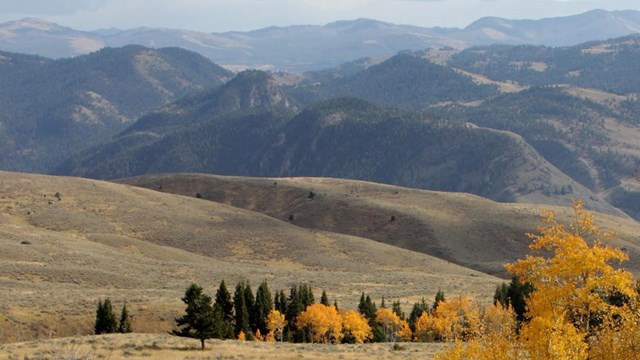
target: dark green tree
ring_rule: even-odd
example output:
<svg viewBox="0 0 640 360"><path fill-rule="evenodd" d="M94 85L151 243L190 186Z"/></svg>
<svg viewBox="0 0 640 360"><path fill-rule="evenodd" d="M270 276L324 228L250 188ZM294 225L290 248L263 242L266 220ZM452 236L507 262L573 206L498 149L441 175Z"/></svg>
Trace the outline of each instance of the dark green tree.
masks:
<svg viewBox="0 0 640 360"><path fill-rule="evenodd" d="M322 304L326 306L330 306L330 303L327 295L325 290L323 290L321 295L320 302Z"/></svg>
<svg viewBox="0 0 640 360"><path fill-rule="evenodd" d="M216 326L211 297L203 292L202 288L194 283L189 286L181 300L185 303L186 307L185 311L185 315L175 319L177 329L172 330L171 334L178 336L185 337L196 338L200 340L202 350L205 350L205 340L215 336L215 330Z"/></svg>
<svg viewBox="0 0 640 360"><path fill-rule="evenodd" d="M261 334L267 334L268 330L267 326L266 319L269 313L274 307L270 291L266 280L263 280L256 292L255 306L253 312L256 318L256 327L260 330Z"/></svg>
<svg viewBox="0 0 640 360"><path fill-rule="evenodd" d="M95 334L104 334L115 333L118 327L117 319L113 311L112 305L110 300L107 298L103 301L99 300L97 305L96 314L96 319L94 329Z"/></svg>
<svg viewBox="0 0 640 360"><path fill-rule="evenodd" d="M219 307L224 323L224 334L218 337L224 339L231 338L229 339L234 339L234 312L233 303L229 292L223 279L222 280L216 293L215 300L215 304Z"/></svg>
<svg viewBox="0 0 640 360"><path fill-rule="evenodd" d="M306 307L302 299L302 295L300 291L300 286L294 286L291 287L289 296L286 302L287 307L285 315L287 323L285 338L289 341L303 342L305 339L305 333L302 329L298 330L295 324L298 316Z"/></svg>
<svg viewBox="0 0 640 360"><path fill-rule="evenodd" d="M308 306L315 303L314 295L312 290L310 286L307 284L300 284L299 287L298 292L303 305L303 311Z"/></svg>
<svg viewBox="0 0 640 360"><path fill-rule="evenodd" d="M361 296L360 301L358 307L358 311L369 320L375 320L376 311L377 311L375 304L372 302L370 296L368 295L365 296L364 291Z"/></svg>
<svg viewBox="0 0 640 360"><path fill-rule="evenodd" d="M435 311L437 307L440 302L446 301L444 293L442 290L438 290L438 291L435 297L433 306L432 307L432 311Z"/></svg>
<svg viewBox="0 0 640 360"><path fill-rule="evenodd" d="M249 282L246 282L244 289L245 303L249 317L249 325L250 333L245 332L248 340L252 340L255 332L257 328L257 314L254 312L255 308L255 298L253 293Z"/></svg>
<svg viewBox="0 0 640 360"><path fill-rule="evenodd" d="M236 338L242 330L248 339L251 334L252 334L250 324L249 313L246 305L245 290L245 282L239 282L236 286L233 298L234 311L235 325L234 334Z"/></svg>
<svg viewBox="0 0 640 360"><path fill-rule="evenodd" d="M415 324L417 320L422 314L424 312L429 312L429 307L425 299L423 297L420 302L414 303L412 310L409 317L408 322L412 331L415 332Z"/></svg>
<svg viewBox="0 0 640 360"><path fill-rule="evenodd" d="M277 310L282 314L286 314L287 308L287 299L283 290L281 290L275 292L274 306L276 310Z"/></svg>
<svg viewBox="0 0 640 360"><path fill-rule="evenodd" d="M521 322L526 320L526 301L528 297L533 291L533 286L529 283L522 283L518 277L514 276L511 282L508 287L508 296L509 302L514 310L516 314L517 320Z"/></svg>
<svg viewBox="0 0 640 360"><path fill-rule="evenodd" d="M130 315L128 311L125 303L122 308L120 315L120 319L118 323L118 332L121 333L129 333L133 332Z"/></svg>
<svg viewBox="0 0 640 360"><path fill-rule="evenodd" d="M399 317L403 320L405 320L405 315L401 308L401 304L399 300L392 302L392 311Z"/></svg>

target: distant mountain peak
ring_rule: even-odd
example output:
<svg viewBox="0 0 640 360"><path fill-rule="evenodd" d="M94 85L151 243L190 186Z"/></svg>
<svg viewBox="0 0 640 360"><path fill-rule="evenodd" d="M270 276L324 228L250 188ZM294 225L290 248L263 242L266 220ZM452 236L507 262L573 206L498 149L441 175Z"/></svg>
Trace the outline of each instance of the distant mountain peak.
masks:
<svg viewBox="0 0 640 360"><path fill-rule="evenodd" d="M219 99L235 110L247 110L261 108L278 108L289 109L293 107L292 103L274 78L266 72L257 70L248 70L239 73L235 78L230 81L220 90Z"/></svg>
<svg viewBox="0 0 640 360"><path fill-rule="evenodd" d="M7 29L12 30L20 30L29 29L43 31L47 32L63 30L64 29L70 29L49 21L44 20L39 18L31 17L26 17L19 20L14 21L10 22L4 24Z"/></svg>

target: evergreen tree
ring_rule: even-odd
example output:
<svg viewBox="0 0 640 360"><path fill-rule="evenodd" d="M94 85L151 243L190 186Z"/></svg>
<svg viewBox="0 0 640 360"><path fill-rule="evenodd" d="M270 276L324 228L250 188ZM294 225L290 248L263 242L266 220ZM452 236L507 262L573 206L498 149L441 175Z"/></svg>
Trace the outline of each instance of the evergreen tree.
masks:
<svg viewBox="0 0 640 360"><path fill-rule="evenodd" d="M96 311L96 319L94 329L95 334L104 334L115 333L118 327L117 320L115 315L113 311L112 305L108 297L103 302L99 299Z"/></svg>
<svg viewBox="0 0 640 360"><path fill-rule="evenodd" d="M219 304L215 303L213 306L214 330L214 338L223 339L228 339L232 338L233 334L233 328L232 323L228 323L225 318L225 314L222 308Z"/></svg>
<svg viewBox="0 0 640 360"><path fill-rule="evenodd" d="M380 308L386 308L384 296L383 296L381 300L381 303Z"/></svg>
<svg viewBox="0 0 640 360"><path fill-rule="evenodd" d="M129 333L133 332L131 322L131 318L128 311L126 307L126 303L124 303L122 308L120 316L120 319L118 323L118 332L121 333Z"/></svg>
<svg viewBox="0 0 640 360"><path fill-rule="evenodd" d="M268 286L267 281L263 279L263 281L258 288L256 293L256 297L254 313L256 314L256 323L257 327L263 335L268 333L267 322L267 317L269 313L274 307L270 292Z"/></svg>
<svg viewBox="0 0 640 360"><path fill-rule="evenodd" d="M250 325L249 321L249 313L246 305L245 290L245 286L244 282L239 282L236 286L235 291L233 296L234 314L235 322L234 337L236 337L242 332L246 335L251 333Z"/></svg>
<svg viewBox="0 0 640 360"><path fill-rule="evenodd" d="M249 328L250 332L248 333L245 332L248 340L253 340L253 335L257 329L257 315L254 310L255 310L255 299L249 282L246 282L244 289L245 305L247 309L248 316L249 322Z"/></svg>
<svg viewBox="0 0 640 360"><path fill-rule="evenodd" d="M422 298L420 302L414 304L408 320L410 328L414 332L416 331L415 326L417 319L421 316L423 312L429 312L429 307L424 298Z"/></svg>
<svg viewBox="0 0 640 360"><path fill-rule="evenodd" d="M320 303L326 306L330 306L329 300L325 290L323 290L321 296Z"/></svg>
<svg viewBox="0 0 640 360"><path fill-rule="evenodd" d="M196 338L200 340L202 350L205 350L205 340L215 336L215 330L216 326L211 297L203 292L202 288L195 284L191 284L187 289L184 296L181 300L186 304L185 315L176 319L176 326L182 329L174 329L171 333L177 336Z"/></svg>
<svg viewBox="0 0 640 360"><path fill-rule="evenodd" d="M493 300L494 305L500 304L501 306L506 307L510 306L510 302L508 296L508 286L504 281L501 285L497 285L494 293Z"/></svg>
<svg viewBox="0 0 640 360"><path fill-rule="evenodd" d="M224 330L224 334L219 337L222 339L235 339L233 322L234 324L234 312L233 303L229 292L223 279L222 280L216 293L215 300L215 305L219 306L219 309L221 313L225 328Z"/></svg>
<svg viewBox="0 0 640 360"><path fill-rule="evenodd" d="M518 276L514 276L510 284L509 284L507 293L509 301L513 309L516 314L517 320L521 322L526 320L526 302L529 296L534 290L533 286L529 283L522 283Z"/></svg>
<svg viewBox="0 0 640 360"><path fill-rule="evenodd" d="M358 306L358 311L368 319L368 320L375 319L376 313L376 307L374 303L372 303L370 296L362 293L359 305Z"/></svg>
<svg viewBox="0 0 640 360"><path fill-rule="evenodd" d="M279 301L274 302L274 306L276 310L278 310L281 314L285 314L287 309L287 298L283 290L281 290L275 293L278 299L279 297Z"/></svg>
<svg viewBox="0 0 640 360"><path fill-rule="evenodd" d="M399 300L398 300L392 303L392 310L401 320L405 320L405 315L402 311L401 308L401 304Z"/></svg>
<svg viewBox="0 0 640 360"><path fill-rule="evenodd" d="M434 312L440 302L446 301L444 293L442 290L438 290L438 291L435 297L434 303L432 307L432 312Z"/></svg>
<svg viewBox="0 0 640 360"><path fill-rule="evenodd" d="M299 314L306 308L302 301L300 292L298 291L300 287L292 286L290 290L289 297L286 302L287 307L286 312L287 325L285 337L288 341L293 341L302 342L305 337L304 331L300 330L299 332L296 326L296 321Z"/></svg>
<svg viewBox="0 0 640 360"><path fill-rule="evenodd" d="M300 284L298 292L303 305L303 311L308 306L315 303L313 292L311 288L308 284Z"/></svg>
<svg viewBox="0 0 640 360"><path fill-rule="evenodd" d="M377 309L375 303L371 301L371 297L368 295L365 296L364 291L361 296L360 301L358 307L358 311L367 319L373 335L371 341L376 342L381 342L385 341L385 335L383 330L379 323L376 322L376 315Z"/></svg>

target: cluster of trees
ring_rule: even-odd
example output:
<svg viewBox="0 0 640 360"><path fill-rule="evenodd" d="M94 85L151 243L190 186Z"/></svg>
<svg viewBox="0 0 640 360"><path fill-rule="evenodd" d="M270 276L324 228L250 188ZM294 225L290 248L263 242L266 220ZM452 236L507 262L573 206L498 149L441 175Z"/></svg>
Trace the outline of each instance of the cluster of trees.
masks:
<svg viewBox="0 0 640 360"><path fill-rule="evenodd" d="M324 290L317 304L312 290L306 283L291 287L287 296L283 290L274 292L273 300L266 281L262 282L254 296L249 283L243 281L238 283L232 296L222 280L213 300L198 284L192 284L188 287L182 300L186 304L185 314L176 319L176 327L171 333L175 335L200 339L203 350L207 338L267 341L307 342L316 343L349 343L415 341L425 342L475 338L486 323L501 317L509 317L512 312L498 303L487 310L466 296L460 296L452 300L446 300L444 292L438 291L432 304L428 304L424 298L415 304L408 316L403 312L399 301L394 302L388 308L383 297L379 307L363 292L356 310L339 308L337 302L330 302Z"/></svg>
<svg viewBox="0 0 640 360"><path fill-rule="evenodd" d="M186 315L176 320L181 329L173 331L176 335L199 337L204 348L204 340L211 337L283 341L334 343L355 343L379 341L438 341L453 342L436 358L440 360L463 359L613 359L636 358L640 347L640 288L629 272L615 265L628 259L624 252L608 245L613 235L601 233L592 220L592 214L584 211L582 202L574 203L576 223L566 227L556 221L553 212L547 213L538 235L531 235L533 242L530 248L539 253L505 266L515 276L510 284L503 284L496 289L493 306L483 306L462 295L448 301L440 291L432 305L423 300L414 305L408 318L402 311L398 301L388 308L382 299L379 309L368 295L362 294L357 310L339 309L336 303L330 304L325 292L317 304L308 285L293 286L288 297L282 291L276 292L273 306L263 301L269 293L264 281L261 292L254 297L246 283L238 284L233 302L228 295L216 297L216 304L195 284L190 286L183 300L187 305ZM218 299L226 299L228 312L220 312L225 303ZM226 327L234 332L215 331ZM224 295L224 283L218 293Z"/></svg>
<svg viewBox="0 0 640 360"><path fill-rule="evenodd" d="M539 235L531 235L533 241L530 248L540 254L506 265L506 269L528 285L528 294L524 297L526 304L522 318L518 321L513 310L517 305L501 307L509 316L496 316L495 321L487 322L475 336L459 341L439 356L439 360L468 359L634 359L640 350L640 298L638 284L629 272L616 265L628 259L624 252L608 245L613 235L602 233L593 222L591 213L585 213L581 201L574 204L577 222L568 228L556 221L552 212L547 214ZM505 291L499 290L495 293L498 304L503 303Z"/></svg>
<svg viewBox="0 0 640 360"><path fill-rule="evenodd" d="M119 321L114 312L112 304L109 298L107 298L103 301L99 299L97 304L95 325L94 326L94 333L98 335L100 334L119 333L129 333L133 332L131 321L131 317L126 307L126 302L122 307L119 319Z"/></svg>

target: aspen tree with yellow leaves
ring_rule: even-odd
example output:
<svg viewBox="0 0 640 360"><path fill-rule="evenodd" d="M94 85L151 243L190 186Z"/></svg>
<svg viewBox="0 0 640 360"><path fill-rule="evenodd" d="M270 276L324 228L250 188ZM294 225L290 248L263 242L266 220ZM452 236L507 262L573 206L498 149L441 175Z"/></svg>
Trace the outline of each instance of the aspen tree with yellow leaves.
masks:
<svg viewBox="0 0 640 360"><path fill-rule="evenodd" d="M283 342L283 334L284 328L288 325L284 315L280 313L280 311L274 309L269 312L267 316L267 321L266 321L269 332L274 338L279 339Z"/></svg>
<svg viewBox="0 0 640 360"><path fill-rule="evenodd" d="M299 314L296 320L296 326L300 329L308 329L312 342L324 343L335 342L340 342L343 336L342 329L342 319L338 312L334 306L328 306L321 304L312 304L307 306L306 310Z"/></svg>
<svg viewBox="0 0 640 360"><path fill-rule="evenodd" d="M394 342L398 340L399 336L398 332L400 329L402 324L402 320L391 310L386 308L381 308L376 311L376 315L375 319L382 327L386 340L390 342Z"/></svg>
<svg viewBox="0 0 640 360"><path fill-rule="evenodd" d="M344 337L345 341L357 343L361 343L372 338L372 329L369 325L367 319L357 311L351 310L341 312Z"/></svg>
<svg viewBox="0 0 640 360"><path fill-rule="evenodd" d="M583 202L575 202L573 206L575 214L575 223L568 227L557 222L553 212L546 213L538 235L530 235L533 241L529 248L540 255L530 255L514 263L505 265L507 270L533 286L533 290L526 300L528 321L523 322L519 335L507 335L514 340L507 344L502 336L498 336L501 327L493 328L480 339L466 344L459 342L439 356L440 360L461 359L555 359L562 360L599 359L635 359L640 349L640 321L637 288L630 272L616 266L628 259L624 252L609 245L612 235L600 232L594 223L592 214L584 211Z"/></svg>

